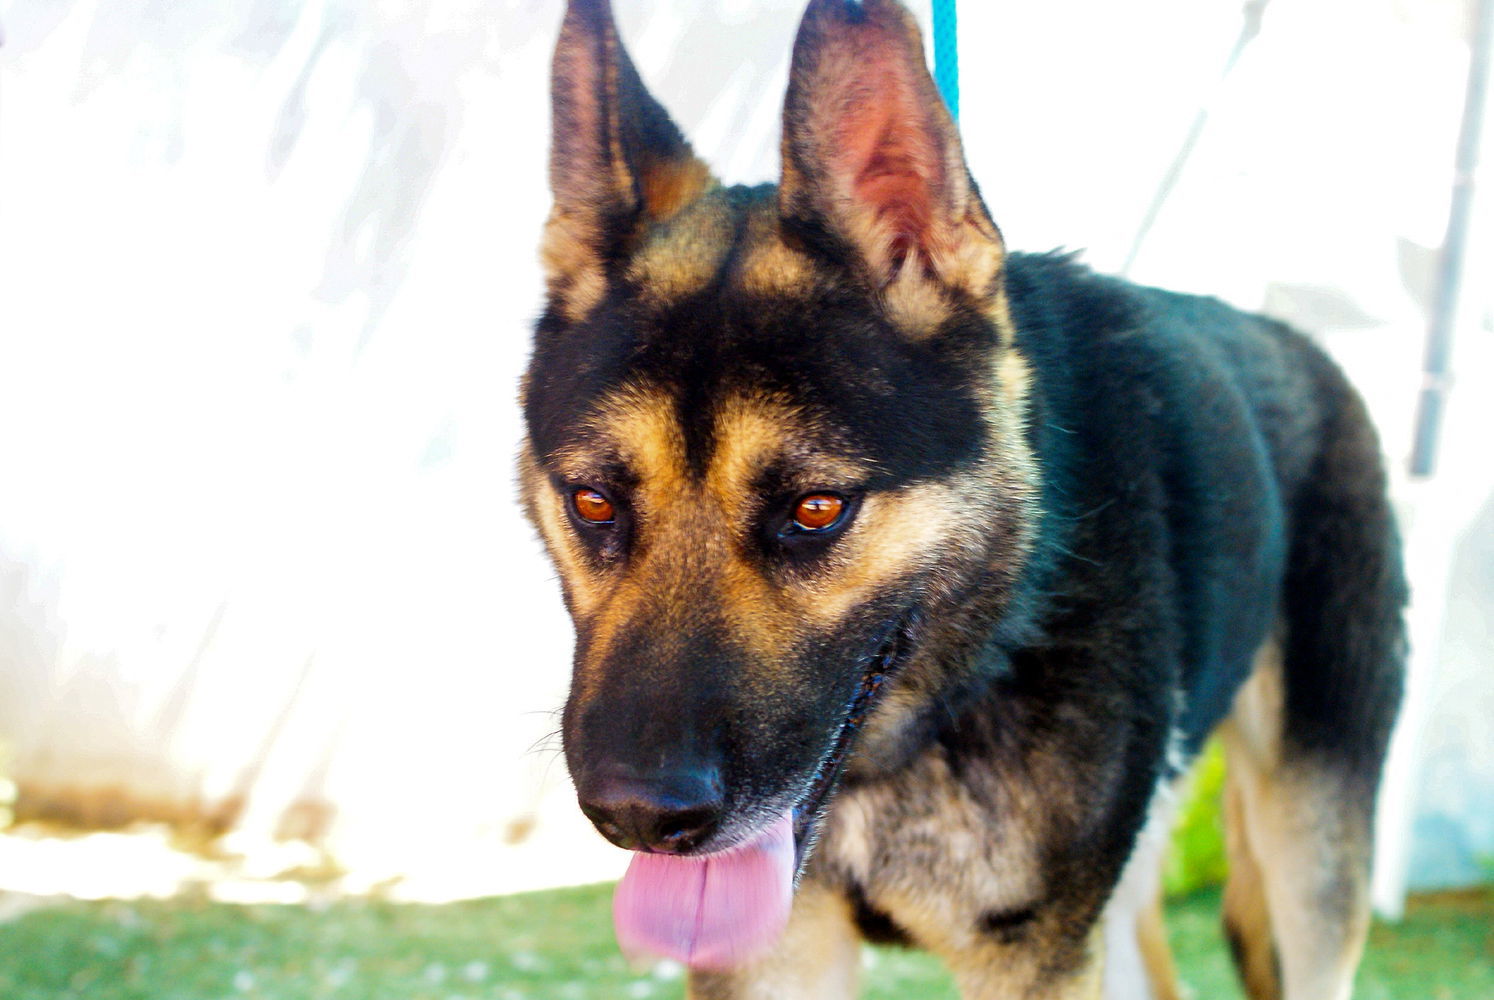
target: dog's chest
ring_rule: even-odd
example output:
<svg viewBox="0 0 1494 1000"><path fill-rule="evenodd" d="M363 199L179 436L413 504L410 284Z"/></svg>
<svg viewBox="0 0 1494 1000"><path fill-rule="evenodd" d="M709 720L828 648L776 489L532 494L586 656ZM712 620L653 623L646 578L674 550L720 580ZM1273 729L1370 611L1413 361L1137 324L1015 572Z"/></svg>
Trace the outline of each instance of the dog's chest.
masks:
<svg viewBox="0 0 1494 1000"><path fill-rule="evenodd" d="M994 772L956 777L942 757L930 754L893 778L845 789L836 799L827 818L812 867L811 876L834 883L871 912L888 919L921 946L962 948L990 936L992 929L1026 917L1043 894L1039 857L1041 832L1047 825L1048 810L1023 781L999 780Z"/></svg>

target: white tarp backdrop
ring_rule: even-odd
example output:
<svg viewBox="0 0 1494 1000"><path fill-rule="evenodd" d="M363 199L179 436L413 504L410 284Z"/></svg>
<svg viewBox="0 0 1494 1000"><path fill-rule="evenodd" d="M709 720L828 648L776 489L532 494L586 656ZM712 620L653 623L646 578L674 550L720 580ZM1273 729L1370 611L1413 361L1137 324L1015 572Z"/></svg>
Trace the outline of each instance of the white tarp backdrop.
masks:
<svg viewBox="0 0 1494 1000"><path fill-rule="evenodd" d="M521 431L514 397L542 287L533 249L546 211L547 65L562 6L557 0L434 0L397 4L280 0L0 0L0 573L0 771L19 783L23 807L92 819L198 815L260 835L320 836L346 865L378 875L404 873L430 897L580 881L617 874L623 859L588 831L571 804L553 734L569 671L569 632L552 578L514 504L512 460ZM1120 267L1155 187L1202 100L1212 108L1207 132L1139 258L1132 277L1273 311L1318 333L1370 395L1393 463L1405 464L1432 259L1443 232L1467 55L1464 6L1451 0L1277 0L1234 74L1218 78L1240 26L1240 0L1052 1L961 5L962 110L970 163L1013 248L1083 247L1099 269ZM1468 879L1494 851L1494 644L1487 610L1494 595L1493 395L1487 241L1476 245L1441 474L1414 502L1422 660L1398 809L1414 809L1412 876L1422 883ZM727 182L774 179L778 109L801 0L614 0L640 71Z"/></svg>

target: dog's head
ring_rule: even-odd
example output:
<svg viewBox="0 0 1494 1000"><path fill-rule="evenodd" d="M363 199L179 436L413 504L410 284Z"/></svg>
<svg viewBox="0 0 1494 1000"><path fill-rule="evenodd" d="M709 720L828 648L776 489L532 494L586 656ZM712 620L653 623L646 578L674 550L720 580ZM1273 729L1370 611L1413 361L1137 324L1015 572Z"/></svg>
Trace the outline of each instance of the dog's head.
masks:
<svg viewBox="0 0 1494 1000"><path fill-rule="evenodd" d="M956 129L925 68L917 25L894 0L813 0L799 30L784 109L781 183L752 189L720 186L643 84L624 51L605 0L571 0L554 60L551 177L554 205L542 245L549 293L524 391L528 436L521 462L524 499L557 567L577 635L573 684L563 721L565 751L583 808L605 836L626 849L686 855L720 852L791 814L801 856L854 739L893 726L901 704L937 685L933 673L959 668L961 608L1001 599L1019 565L1029 532L1034 479L1023 431L1025 376L1005 308L1002 240L968 174Z"/></svg>

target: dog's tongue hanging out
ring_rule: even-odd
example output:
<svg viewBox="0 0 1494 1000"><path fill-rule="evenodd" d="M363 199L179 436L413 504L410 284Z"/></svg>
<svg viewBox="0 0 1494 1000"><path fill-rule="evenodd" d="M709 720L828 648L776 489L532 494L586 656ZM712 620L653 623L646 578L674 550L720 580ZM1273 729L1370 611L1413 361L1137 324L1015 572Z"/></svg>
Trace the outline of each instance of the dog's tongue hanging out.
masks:
<svg viewBox="0 0 1494 1000"><path fill-rule="evenodd" d="M653 955L675 959L695 968L719 969L737 966L761 953L777 939L787 921L791 903L795 856L791 813L785 813L753 840L715 854L687 856L636 853L614 896L614 918L619 945L629 956Z"/></svg>

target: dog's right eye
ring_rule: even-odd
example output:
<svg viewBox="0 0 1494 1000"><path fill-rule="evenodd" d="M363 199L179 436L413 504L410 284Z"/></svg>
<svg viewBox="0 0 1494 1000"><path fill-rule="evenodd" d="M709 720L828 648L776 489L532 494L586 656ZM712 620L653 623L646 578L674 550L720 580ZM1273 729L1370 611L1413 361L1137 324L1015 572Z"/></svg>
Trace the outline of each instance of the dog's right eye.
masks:
<svg viewBox="0 0 1494 1000"><path fill-rule="evenodd" d="M598 491L590 488L581 488L574 491L571 496L571 505L577 516L584 522L595 525L606 525L614 523L616 519L615 507L607 497Z"/></svg>

